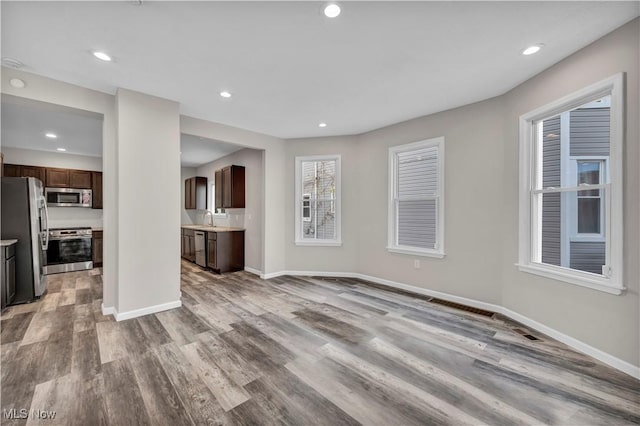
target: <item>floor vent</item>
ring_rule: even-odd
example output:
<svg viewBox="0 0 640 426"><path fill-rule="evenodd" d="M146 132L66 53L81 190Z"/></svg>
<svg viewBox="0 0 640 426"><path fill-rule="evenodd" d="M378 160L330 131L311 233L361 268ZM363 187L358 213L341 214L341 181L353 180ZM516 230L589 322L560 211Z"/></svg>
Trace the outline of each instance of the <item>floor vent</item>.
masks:
<svg viewBox="0 0 640 426"><path fill-rule="evenodd" d="M464 305L436 298L431 298L430 302L457 309L477 314L489 317L492 317L496 314L493 312L484 310Z"/></svg>
<svg viewBox="0 0 640 426"><path fill-rule="evenodd" d="M530 334L524 334L523 336L530 340L534 341L541 340L536 337Z"/></svg>

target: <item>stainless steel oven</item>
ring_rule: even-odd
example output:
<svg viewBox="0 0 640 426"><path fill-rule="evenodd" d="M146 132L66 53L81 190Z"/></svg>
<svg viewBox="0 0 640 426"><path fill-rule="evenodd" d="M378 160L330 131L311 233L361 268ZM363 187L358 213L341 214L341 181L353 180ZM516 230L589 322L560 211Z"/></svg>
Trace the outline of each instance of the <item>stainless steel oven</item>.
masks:
<svg viewBox="0 0 640 426"><path fill-rule="evenodd" d="M60 188L52 188L48 187L45 191L48 206L61 207L92 207L92 190L88 189Z"/></svg>
<svg viewBox="0 0 640 426"><path fill-rule="evenodd" d="M49 233L49 245L47 250L45 272L47 274L91 269L93 268L92 255L92 232L91 228L84 228L77 228L51 229Z"/></svg>

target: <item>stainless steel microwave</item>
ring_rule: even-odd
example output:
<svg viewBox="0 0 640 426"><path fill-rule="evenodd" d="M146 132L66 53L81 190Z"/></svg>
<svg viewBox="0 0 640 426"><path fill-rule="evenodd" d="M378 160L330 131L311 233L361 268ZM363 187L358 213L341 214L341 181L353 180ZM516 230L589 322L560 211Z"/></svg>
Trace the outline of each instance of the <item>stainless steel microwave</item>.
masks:
<svg viewBox="0 0 640 426"><path fill-rule="evenodd" d="M45 191L47 203L48 206L61 207L85 207L92 208L92 190L88 189L58 188L47 187Z"/></svg>

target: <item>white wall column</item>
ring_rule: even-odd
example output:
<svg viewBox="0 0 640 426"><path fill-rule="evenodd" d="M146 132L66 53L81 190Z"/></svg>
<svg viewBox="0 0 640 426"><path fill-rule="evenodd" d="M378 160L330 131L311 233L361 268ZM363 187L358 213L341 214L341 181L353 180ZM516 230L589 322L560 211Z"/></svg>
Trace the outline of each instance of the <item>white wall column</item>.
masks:
<svg viewBox="0 0 640 426"><path fill-rule="evenodd" d="M117 135L118 233L118 273L115 309L118 320L173 308L180 306L180 133L179 103L124 89L118 89L116 97Z"/></svg>

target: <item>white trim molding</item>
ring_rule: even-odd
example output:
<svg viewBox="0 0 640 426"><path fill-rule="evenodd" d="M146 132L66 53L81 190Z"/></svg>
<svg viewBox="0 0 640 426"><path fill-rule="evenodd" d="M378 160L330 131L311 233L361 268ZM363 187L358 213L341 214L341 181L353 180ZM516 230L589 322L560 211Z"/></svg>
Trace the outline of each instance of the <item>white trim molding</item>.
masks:
<svg viewBox="0 0 640 426"><path fill-rule="evenodd" d="M182 306L181 300L175 301L133 310L122 312L118 312L115 307L105 307L103 303L102 307L101 307L103 315L113 315L116 321L121 321L130 319L151 314L168 310L178 308Z"/></svg>
<svg viewBox="0 0 640 426"><path fill-rule="evenodd" d="M534 110L520 117L519 173L519 245L518 266L520 271L538 275L620 296L625 289L623 273L623 159L624 133L624 73L617 74ZM555 192L575 192L580 188L563 182L561 188L542 188L541 159L542 146L536 137L536 122L569 111L605 96L610 96L610 152L607 168L608 182L589 187L604 190L606 208L604 234L606 241L606 261L601 275L543 263L541 259L541 244L542 203L534 200L542 199L542 193ZM564 252L568 242L564 241Z"/></svg>
<svg viewBox="0 0 640 426"><path fill-rule="evenodd" d="M640 367L623 360L539 322L500 305L490 303L415 286L360 273L350 272L304 271L281 271L260 276L263 280L287 275L296 276L307 276L353 278L360 279L381 285L421 295L433 297L500 314L529 327L575 349L635 378L640 379Z"/></svg>

